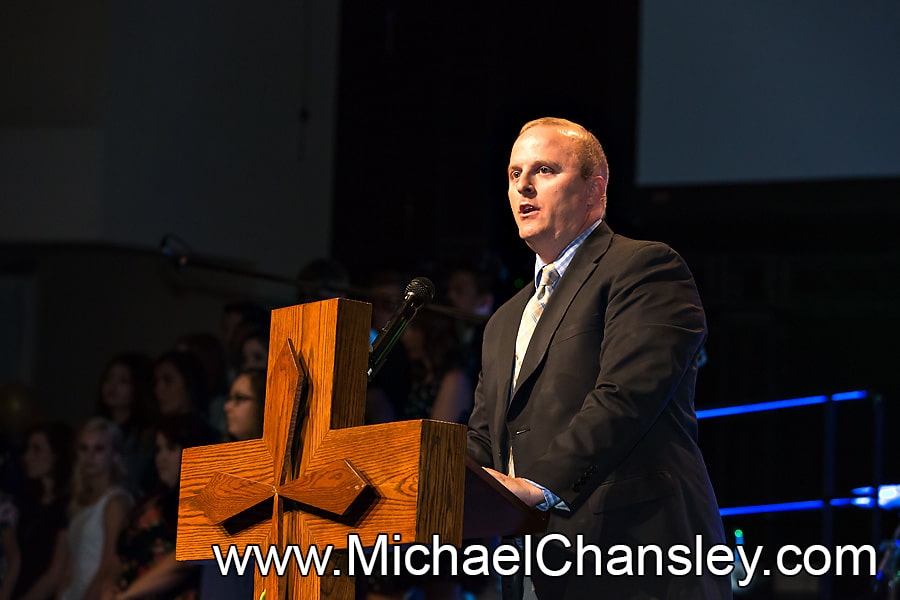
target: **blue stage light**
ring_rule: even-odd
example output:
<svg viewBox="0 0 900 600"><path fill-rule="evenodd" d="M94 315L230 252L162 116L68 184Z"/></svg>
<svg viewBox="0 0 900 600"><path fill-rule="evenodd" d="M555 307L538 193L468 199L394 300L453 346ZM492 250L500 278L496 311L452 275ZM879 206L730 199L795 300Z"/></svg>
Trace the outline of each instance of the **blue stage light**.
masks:
<svg viewBox="0 0 900 600"><path fill-rule="evenodd" d="M823 404L829 401L829 396L823 395L781 400L698 410L696 414L698 419L710 418L743 414L812 405ZM831 401L844 401L864 399L868 397L868 393L863 390L837 393L830 396Z"/></svg>
<svg viewBox="0 0 900 600"><path fill-rule="evenodd" d="M699 410L696 413L698 419L735 415L773 410L818 404L822 404L828 401L828 396L815 396L809 397L775 401L707 409Z"/></svg>
<svg viewBox="0 0 900 600"><path fill-rule="evenodd" d="M832 401L839 401L852 400L863 399L868 397L868 393L865 391L852 391L850 392L846 392L834 394L831 397Z"/></svg>
<svg viewBox="0 0 900 600"><path fill-rule="evenodd" d="M720 508L720 514L722 517L751 514L810 510L821 509L824 505L823 500L811 500L809 501L803 501L738 507Z"/></svg>
<svg viewBox="0 0 900 600"><path fill-rule="evenodd" d="M825 505L825 501L821 500L804 501L720 508L720 515L724 517L740 515L822 509ZM863 508L874 508L877 504L873 494L875 487L867 486L853 489L852 493L858 496L851 498L834 498L828 501L829 506L836 507L853 506ZM877 506L886 509L900 508L900 484L879 486Z"/></svg>

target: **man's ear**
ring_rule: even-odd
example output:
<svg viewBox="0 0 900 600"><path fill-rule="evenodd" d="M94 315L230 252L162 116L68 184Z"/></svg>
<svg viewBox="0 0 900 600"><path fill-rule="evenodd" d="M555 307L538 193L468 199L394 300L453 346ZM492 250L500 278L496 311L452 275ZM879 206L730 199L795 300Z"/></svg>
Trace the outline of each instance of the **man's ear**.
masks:
<svg viewBox="0 0 900 600"><path fill-rule="evenodd" d="M605 204L606 182L602 176L598 175L593 175L589 181L590 185L589 192L589 205L593 206L598 203Z"/></svg>
<svg viewBox="0 0 900 600"><path fill-rule="evenodd" d="M597 175L592 178L594 182L597 187L597 195L596 197L601 199L605 198L606 192L607 182L601 175Z"/></svg>

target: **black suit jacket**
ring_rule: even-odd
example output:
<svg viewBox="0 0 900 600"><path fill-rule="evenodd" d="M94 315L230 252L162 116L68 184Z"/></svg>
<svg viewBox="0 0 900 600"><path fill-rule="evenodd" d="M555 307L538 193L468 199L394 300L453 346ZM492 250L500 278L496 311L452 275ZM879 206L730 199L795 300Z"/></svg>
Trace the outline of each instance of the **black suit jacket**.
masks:
<svg viewBox="0 0 900 600"><path fill-rule="evenodd" d="M697 424L693 403L697 372L696 359L706 334L705 317L692 275L680 256L664 244L633 240L614 234L604 222L582 244L551 296L532 336L511 400L510 393L515 341L522 313L535 288L528 286L497 310L484 331L482 370L469 423L468 452L482 464L506 473L511 445L515 456L516 475L537 482L561 497L570 510L552 509L547 533L562 533L572 542L572 550L556 544L543 558L552 561L572 560L577 537L604 550L601 568L606 565L606 548L625 543L636 553L639 545L658 544L664 552L675 543L694 548L699 534L706 547L725 542L717 505L697 443ZM731 598L728 579L704 577L544 577L535 572L533 580L540 598L624 598Z"/></svg>

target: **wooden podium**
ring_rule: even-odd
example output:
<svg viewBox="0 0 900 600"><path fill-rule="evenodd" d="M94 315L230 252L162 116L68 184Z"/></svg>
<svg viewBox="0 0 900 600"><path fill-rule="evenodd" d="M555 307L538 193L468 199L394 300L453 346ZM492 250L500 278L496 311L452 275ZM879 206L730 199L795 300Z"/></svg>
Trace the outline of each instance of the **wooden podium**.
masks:
<svg viewBox="0 0 900 600"><path fill-rule="evenodd" d="M342 298L274 310L272 316L263 438L187 449L183 453L176 553L177 560L214 559L213 544L220 545L223 556L232 544L242 553L248 545L258 545L264 557L270 546L296 545L304 555L309 547L346 549L353 533L365 547L374 545L379 534L400 535L400 543L430 542L436 533L442 543L458 544L467 539L541 531L546 527L546 514L526 506L465 455L466 426L427 419L363 426L371 305ZM325 576L301 575L293 563L284 576L261 576L256 568L254 599L270 600L327 598L352 600L355 586L343 567L346 554L334 554Z"/></svg>

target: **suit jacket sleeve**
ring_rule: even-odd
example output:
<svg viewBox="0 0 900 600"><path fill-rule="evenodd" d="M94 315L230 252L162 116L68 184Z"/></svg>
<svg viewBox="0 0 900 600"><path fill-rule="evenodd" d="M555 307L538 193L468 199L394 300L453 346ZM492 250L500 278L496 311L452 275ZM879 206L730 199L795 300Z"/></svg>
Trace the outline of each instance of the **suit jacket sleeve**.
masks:
<svg viewBox="0 0 900 600"><path fill-rule="evenodd" d="M482 466L493 467L491 443L488 420L488 411L483 396L482 375L480 372L475 392L475 398L473 410L468 422L467 453Z"/></svg>

